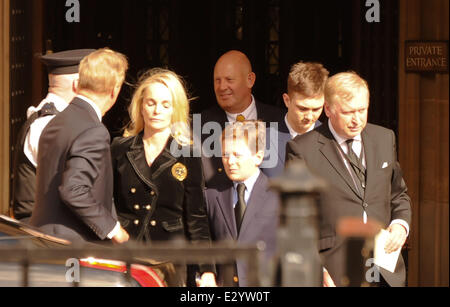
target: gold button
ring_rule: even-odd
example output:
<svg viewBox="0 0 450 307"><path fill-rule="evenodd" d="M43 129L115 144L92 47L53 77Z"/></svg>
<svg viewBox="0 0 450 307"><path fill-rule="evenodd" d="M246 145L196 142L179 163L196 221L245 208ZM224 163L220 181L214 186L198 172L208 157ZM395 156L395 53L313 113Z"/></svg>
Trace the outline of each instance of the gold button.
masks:
<svg viewBox="0 0 450 307"><path fill-rule="evenodd" d="M156 194L154 193L156 192L152 191L150 192L151 196L154 196Z"/></svg>
<svg viewBox="0 0 450 307"><path fill-rule="evenodd" d="M222 167L221 169L220 167L218 170L219 173L222 173L223 171Z"/></svg>
<svg viewBox="0 0 450 307"><path fill-rule="evenodd" d="M147 205L146 208L147 211L150 211L151 210L151 206L149 205Z"/></svg>
<svg viewBox="0 0 450 307"><path fill-rule="evenodd" d="M151 226L154 226L152 227L156 226L156 222L157 221L153 220L150 222Z"/></svg>
<svg viewBox="0 0 450 307"><path fill-rule="evenodd" d="M135 220L134 223L135 225L139 225L139 220Z"/></svg>
<svg viewBox="0 0 450 307"><path fill-rule="evenodd" d="M244 118L246 117L244 116L241 114L237 116L236 120L239 122L243 122L247 119Z"/></svg>
<svg viewBox="0 0 450 307"><path fill-rule="evenodd" d="M134 188L133 188L129 191L133 194L135 194L136 193L136 189Z"/></svg>
<svg viewBox="0 0 450 307"><path fill-rule="evenodd" d="M140 210L140 206L136 204L134 207L135 210Z"/></svg>
<svg viewBox="0 0 450 307"><path fill-rule="evenodd" d="M234 282L237 283L238 283L239 280L237 276L234 276L233 279Z"/></svg>

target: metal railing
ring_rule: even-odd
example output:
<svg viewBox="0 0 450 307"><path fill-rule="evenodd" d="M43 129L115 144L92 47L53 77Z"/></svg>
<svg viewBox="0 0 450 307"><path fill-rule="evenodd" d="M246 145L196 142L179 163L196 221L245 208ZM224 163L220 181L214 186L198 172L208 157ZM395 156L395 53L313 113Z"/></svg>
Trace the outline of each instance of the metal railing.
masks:
<svg viewBox="0 0 450 307"><path fill-rule="evenodd" d="M223 268L222 274L224 282L223 287L234 287L233 280L235 272L235 260L239 259L246 262L248 266L248 286L256 287L260 286L259 277L259 256L263 249L256 245L243 245L230 242L211 244L191 244L183 242L178 242L174 244L154 243L146 245L131 242L123 245L109 246L90 244L75 244L70 246L58 248L43 248L29 242L22 242L17 245L0 246L0 263L12 263L20 265L22 278L21 286L26 287L30 286L30 267L35 264L46 263L65 263L67 259L85 259L89 258L102 259L108 259L125 263L127 268L124 278L131 279L131 264L144 264L148 262L170 262L176 265L182 265L203 263L212 264L221 264ZM77 282L72 286L79 286Z"/></svg>

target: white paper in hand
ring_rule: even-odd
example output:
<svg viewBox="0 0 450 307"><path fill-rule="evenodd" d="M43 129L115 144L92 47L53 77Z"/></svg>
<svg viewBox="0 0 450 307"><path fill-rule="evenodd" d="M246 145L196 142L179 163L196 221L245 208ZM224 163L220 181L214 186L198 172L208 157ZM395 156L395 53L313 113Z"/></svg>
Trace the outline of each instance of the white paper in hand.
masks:
<svg viewBox="0 0 450 307"><path fill-rule="evenodd" d="M389 236L389 232L385 230L381 230L381 231L375 238L374 259L374 263L378 266L385 269L390 272L394 273L398 260L401 250L401 248L394 252L389 254L386 253L385 250L386 243Z"/></svg>

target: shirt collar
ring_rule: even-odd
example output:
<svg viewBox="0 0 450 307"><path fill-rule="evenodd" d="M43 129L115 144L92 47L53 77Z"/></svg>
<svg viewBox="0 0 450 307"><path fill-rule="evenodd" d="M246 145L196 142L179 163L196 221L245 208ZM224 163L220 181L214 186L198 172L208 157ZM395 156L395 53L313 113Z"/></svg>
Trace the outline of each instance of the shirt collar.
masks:
<svg viewBox="0 0 450 307"><path fill-rule="evenodd" d="M102 116L100 108L91 100L88 98L82 95L77 95L77 98L79 98L83 100L89 104L95 111L101 123L102 119Z"/></svg>
<svg viewBox="0 0 450 307"><path fill-rule="evenodd" d="M287 113L285 117L285 122L290 134L292 139L293 139L300 134L296 132L288 122ZM305 134L309 132L314 130L315 128L315 123L304 133Z"/></svg>
<svg viewBox="0 0 450 307"><path fill-rule="evenodd" d="M257 180L261 172L259 168L258 168L254 175L253 175L247 179L243 182L233 182L233 187L234 185L235 190L237 190L237 185L240 183L244 183L246 187L247 194L245 195L250 195Z"/></svg>
<svg viewBox="0 0 450 307"><path fill-rule="evenodd" d="M329 128L336 141L337 141L340 146L341 146L349 139L347 139L340 137L333 127L330 120L328 120L328 122ZM361 133L354 138L352 138L356 141L362 142Z"/></svg>
<svg viewBox="0 0 450 307"><path fill-rule="evenodd" d="M256 102L254 97L252 94L252 101L250 105L244 112L236 114L228 113L230 112L225 112L227 116L228 121L231 122L236 122L237 118L237 116L242 115L244 116L246 120L257 120L257 115Z"/></svg>

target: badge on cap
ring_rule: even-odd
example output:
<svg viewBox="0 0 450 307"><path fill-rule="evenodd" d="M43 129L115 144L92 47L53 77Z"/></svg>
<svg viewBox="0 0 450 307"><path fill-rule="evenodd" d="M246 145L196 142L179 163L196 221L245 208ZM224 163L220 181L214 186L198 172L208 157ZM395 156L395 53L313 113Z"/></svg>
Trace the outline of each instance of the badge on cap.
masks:
<svg viewBox="0 0 450 307"><path fill-rule="evenodd" d="M172 174L177 180L181 182L185 180L187 178L188 172L186 166L181 163L176 163L172 168Z"/></svg>

